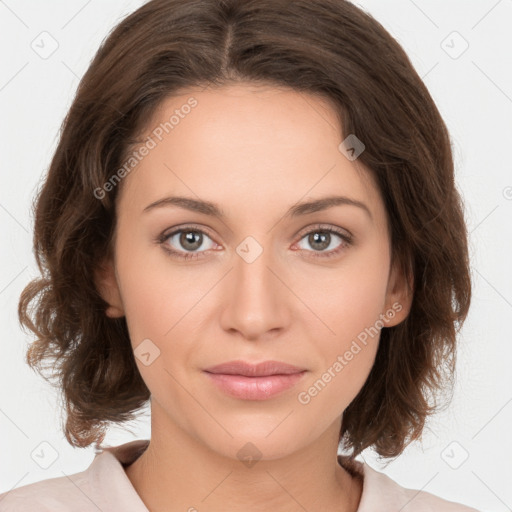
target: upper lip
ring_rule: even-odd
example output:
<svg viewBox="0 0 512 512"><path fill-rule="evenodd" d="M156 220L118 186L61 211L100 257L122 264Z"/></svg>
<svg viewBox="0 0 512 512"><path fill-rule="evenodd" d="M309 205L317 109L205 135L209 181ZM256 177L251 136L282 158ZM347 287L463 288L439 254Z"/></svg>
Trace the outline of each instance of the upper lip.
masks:
<svg viewBox="0 0 512 512"><path fill-rule="evenodd" d="M305 369L282 362L270 360L256 364L252 364L241 360L227 362L205 369L206 372L220 374L239 375L252 377L276 375L291 374L302 373Z"/></svg>

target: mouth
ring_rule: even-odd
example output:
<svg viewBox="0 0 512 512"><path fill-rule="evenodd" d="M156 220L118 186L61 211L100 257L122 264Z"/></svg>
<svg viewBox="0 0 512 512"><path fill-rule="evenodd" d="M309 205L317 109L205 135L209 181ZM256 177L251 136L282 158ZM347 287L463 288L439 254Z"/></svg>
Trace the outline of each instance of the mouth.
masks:
<svg viewBox="0 0 512 512"><path fill-rule="evenodd" d="M208 368L203 371L211 381L223 392L233 397L246 400L266 400L296 385L307 373L307 369L276 361L267 361L257 364L252 364L241 361L231 361Z"/></svg>

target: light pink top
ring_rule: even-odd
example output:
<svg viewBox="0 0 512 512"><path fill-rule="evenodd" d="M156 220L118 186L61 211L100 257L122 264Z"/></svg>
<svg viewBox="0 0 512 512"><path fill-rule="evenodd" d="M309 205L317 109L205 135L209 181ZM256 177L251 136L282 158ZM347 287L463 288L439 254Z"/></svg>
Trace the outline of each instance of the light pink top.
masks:
<svg viewBox="0 0 512 512"><path fill-rule="evenodd" d="M103 447L103 452L96 455L90 466L82 472L67 476L49 479L19 487L0 495L0 512L149 512L125 473L124 465L128 465L138 458L148 446L149 440L137 440L114 447ZM402 487L388 476L375 470L364 462L356 461L357 469L363 476L363 489L360 504L356 512L478 512L477 510L454 502L445 500L430 493Z"/></svg>

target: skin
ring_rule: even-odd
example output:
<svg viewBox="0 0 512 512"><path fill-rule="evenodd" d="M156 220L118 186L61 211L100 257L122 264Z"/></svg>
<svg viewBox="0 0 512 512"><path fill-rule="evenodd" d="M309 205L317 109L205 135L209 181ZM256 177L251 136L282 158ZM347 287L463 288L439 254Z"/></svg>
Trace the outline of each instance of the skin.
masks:
<svg viewBox="0 0 512 512"><path fill-rule="evenodd" d="M391 264L390 239L384 203L368 173L357 160L351 161L337 148L344 138L330 104L322 98L283 88L242 83L209 90L191 89L162 103L148 127L146 135L194 96L199 103L123 180L117 207L115 258L98 266L97 286L109 306L106 313L111 318L126 315L133 350L146 338L161 352L147 367L136 357L138 368L151 393L151 444L125 472L149 510L229 512L320 510L357 511L363 486L337 463L338 438L343 412L364 385L375 359L379 336L374 336L308 404L299 403L298 394L313 385L351 345L354 339L397 303L402 307L385 325L392 327L405 319L412 303L404 276ZM202 369L236 358L256 362L270 359L286 362L309 370L299 385L264 401L232 398L212 385ZM286 210L297 202L321 198L334 193L356 199L368 205L371 217L360 207L343 205L293 218L284 217ZM143 211L150 203L174 194L215 202L227 213L224 220L172 206ZM199 249L178 234L160 244L156 239L161 234L189 224L205 232ZM343 240L333 233L323 249L308 233L326 233L317 224L350 232L354 243L344 247ZM235 249L250 235L264 251L249 264ZM250 441L262 456L251 468L240 461L236 453ZM185 261L167 254L165 245L183 253L203 253L199 259ZM320 256L342 247L335 257Z"/></svg>

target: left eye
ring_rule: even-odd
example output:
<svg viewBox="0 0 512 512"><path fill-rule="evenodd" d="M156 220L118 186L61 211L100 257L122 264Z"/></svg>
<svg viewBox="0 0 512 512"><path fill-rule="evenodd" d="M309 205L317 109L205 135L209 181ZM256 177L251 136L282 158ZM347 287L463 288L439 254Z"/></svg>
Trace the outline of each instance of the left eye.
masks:
<svg viewBox="0 0 512 512"><path fill-rule="evenodd" d="M301 239L306 241L313 248L315 253L323 252L331 255L339 252L340 248L350 244L351 240L349 236L332 229L314 229L304 235ZM333 248L333 235L342 241L336 248ZM323 254L315 254L315 256L320 256Z"/></svg>

